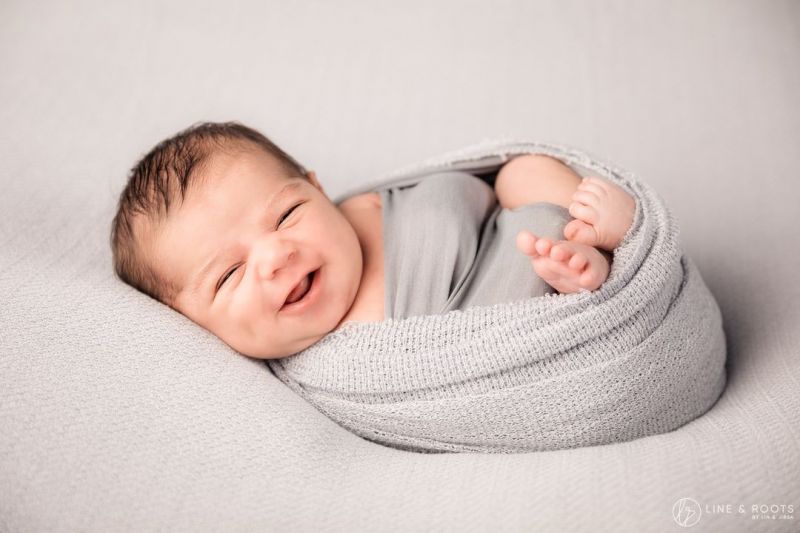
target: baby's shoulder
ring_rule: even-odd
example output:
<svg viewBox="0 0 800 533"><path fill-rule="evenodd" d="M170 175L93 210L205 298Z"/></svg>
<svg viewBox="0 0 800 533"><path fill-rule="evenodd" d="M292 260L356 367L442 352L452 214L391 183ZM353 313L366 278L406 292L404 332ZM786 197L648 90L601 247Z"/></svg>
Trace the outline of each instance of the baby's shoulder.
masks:
<svg viewBox="0 0 800 533"><path fill-rule="evenodd" d="M382 203L380 193L376 192L369 192L350 197L339 204L339 207L344 209L382 208Z"/></svg>

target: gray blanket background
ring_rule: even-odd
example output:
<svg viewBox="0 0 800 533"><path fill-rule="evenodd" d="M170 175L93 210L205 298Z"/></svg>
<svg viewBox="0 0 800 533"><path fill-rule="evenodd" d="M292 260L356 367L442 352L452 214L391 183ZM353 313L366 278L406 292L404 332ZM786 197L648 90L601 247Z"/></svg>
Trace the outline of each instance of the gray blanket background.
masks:
<svg viewBox="0 0 800 533"><path fill-rule="evenodd" d="M540 451L615 443L674 430L709 410L724 387L726 345L719 308L692 261L681 249L677 224L664 200L643 179L576 149L523 141L495 140L436 157L367 190L374 190L448 176L440 170L493 170L515 155L538 153L555 157L624 186L638 201L633 223L615 253L608 280L596 291L571 294L550 294L516 302L368 323L349 323L293 357L266 361L284 383L340 425L369 440L405 450L504 453ZM413 283L413 271L402 271L410 279L396 280L399 285ZM442 217L458 215L442 209Z"/></svg>

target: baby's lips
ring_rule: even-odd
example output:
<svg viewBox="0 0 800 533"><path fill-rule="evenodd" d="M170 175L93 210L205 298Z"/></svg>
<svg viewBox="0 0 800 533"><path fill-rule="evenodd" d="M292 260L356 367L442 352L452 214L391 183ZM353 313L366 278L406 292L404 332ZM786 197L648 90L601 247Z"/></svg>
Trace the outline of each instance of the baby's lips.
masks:
<svg viewBox="0 0 800 533"><path fill-rule="evenodd" d="M296 301L306 292L310 285L309 282L309 275L306 275L298 284L289 294L284 305L292 303Z"/></svg>

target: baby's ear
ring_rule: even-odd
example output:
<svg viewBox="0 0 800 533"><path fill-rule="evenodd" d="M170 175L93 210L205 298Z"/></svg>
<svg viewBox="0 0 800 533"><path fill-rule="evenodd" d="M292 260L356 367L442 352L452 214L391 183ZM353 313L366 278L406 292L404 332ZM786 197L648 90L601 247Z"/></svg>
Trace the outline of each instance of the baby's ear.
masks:
<svg viewBox="0 0 800 533"><path fill-rule="evenodd" d="M310 170L306 172L306 176L311 183L319 190L324 194L324 190L323 188L317 179L315 172L312 170Z"/></svg>

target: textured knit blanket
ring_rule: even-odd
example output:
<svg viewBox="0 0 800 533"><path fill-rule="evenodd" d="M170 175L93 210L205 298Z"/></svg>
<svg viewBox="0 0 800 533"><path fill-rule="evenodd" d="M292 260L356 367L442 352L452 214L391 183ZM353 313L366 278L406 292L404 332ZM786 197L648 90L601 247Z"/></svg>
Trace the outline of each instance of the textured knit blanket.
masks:
<svg viewBox="0 0 800 533"><path fill-rule="evenodd" d="M582 172L607 178L633 194L637 203L633 224L615 253L609 278L598 290L566 295L552 294L504 304L369 323L349 323L295 356L267 362L270 368L284 383L335 422L363 438L395 448L421 452L469 452L514 453L614 443L674 430L708 411L725 387L725 344L720 311L691 259L682 253L676 222L662 198L651 187L630 173L574 149L534 142L489 141L431 159L348 193L345 197L391 185L416 182L442 169L458 169L477 174L495 171L514 156L536 152L556 157Z"/></svg>

